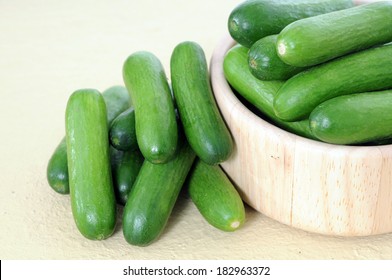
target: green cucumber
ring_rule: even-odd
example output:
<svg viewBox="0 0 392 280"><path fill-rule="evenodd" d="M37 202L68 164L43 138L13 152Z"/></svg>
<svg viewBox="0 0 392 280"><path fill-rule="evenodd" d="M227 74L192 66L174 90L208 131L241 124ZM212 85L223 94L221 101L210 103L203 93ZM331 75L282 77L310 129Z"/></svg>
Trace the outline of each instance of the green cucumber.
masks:
<svg viewBox="0 0 392 280"><path fill-rule="evenodd" d="M361 93L341 96L325 101L315 108L310 115L310 126L313 133L317 138L325 142L336 144L355 144L379 141L391 138L392 134L392 90L387 90L383 91Z"/></svg>
<svg viewBox="0 0 392 280"><path fill-rule="evenodd" d="M48 162L47 169L47 180L52 189L57 192L61 194L69 194L69 177L68 172L67 153L66 140L64 136L56 148ZM107 119L109 125L116 116L131 106L131 101L128 92L125 87L121 86L112 86L104 91L102 95L105 101L107 109Z"/></svg>
<svg viewBox="0 0 392 280"><path fill-rule="evenodd" d="M308 120L305 120L297 122L286 122L279 119L275 114L273 108L273 100L279 89L283 85L284 81L262 81L253 76L249 69L247 60L248 50L247 48L237 44L228 51L225 56L223 65L224 69L224 74L229 84L236 90L239 95L245 99L252 105L256 107L257 113L261 112L263 116L262 117L273 124L288 131L307 138L314 139L314 137L311 133Z"/></svg>
<svg viewBox="0 0 392 280"><path fill-rule="evenodd" d="M67 159L67 149L65 136L55 149L48 163L47 168L47 180L51 188L58 193L63 194L69 194L69 181Z"/></svg>
<svg viewBox="0 0 392 280"><path fill-rule="evenodd" d="M195 158L194 152L186 142L182 143L180 142L178 151L173 159L167 163L159 164L154 164L145 160L140 170L129 196L123 211L123 233L127 242L133 245L146 246L150 244L160 236L164 229L189 171Z"/></svg>
<svg viewBox="0 0 392 280"><path fill-rule="evenodd" d="M144 159L140 151L136 150L120 151L113 148L111 150L111 162L113 182L116 199L119 204L125 205L127 200L128 200L128 196L143 163Z"/></svg>
<svg viewBox="0 0 392 280"><path fill-rule="evenodd" d="M112 180L109 149L107 115L105 102L100 92L93 89L81 89L73 93L69 98L66 109L66 135L70 193L73 217L78 228L82 235L89 239L100 240L107 238L113 233L116 222L116 203Z"/></svg>
<svg viewBox="0 0 392 280"><path fill-rule="evenodd" d="M178 139L178 131L173 100L170 89L164 69L158 58L150 52L141 51L134 53L127 58L123 66L123 78L134 105L135 111L136 136L139 147L144 157L152 163L161 163L168 162L174 155L176 151Z"/></svg>
<svg viewBox="0 0 392 280"><path fill-rule="evenodd" d="M278 54L283 61L288 64L300 67L305 67L319 64L343 55L392 41L392 1L380 1L359 6L299 20L290 24L282 30L278 37L277 46Z"/></svg>
<svg viewBox="0 0 392 280"><path fill-rule="evenodd" d="M102 94L106 105L107 111L107 120L109 128L115 118L120 114L127 109L132 106L132 101L129 94L127 90L124 86L112 86L105 90Z"/></svg>
<svg viewBox="0 0 392 280"><path fill-rule="evenodd" d="M307 118L313 109L322 102L337 96L355 93L387 89L392 87L392 44L386 45L365 50L352 54L341 57L306 70L298 74L287 80L279 90L274 101L274 109L277 116L283 120L290 121L295 121Z"/></svg>
<svg viewBox="0 0 392 280"><path fill-rule="evenodd" d="M119 150L125 151L138 149L138 145L136 137L135 124L135 111L133 107L129 108L116 117L113 121L110 127L109 136L111 145L115 148Z"/></svg>
<svg viewBox="0 0 392 280"><path fill-rule="evenodd" d="M286 26L291 23L300 19L314 16L334 11L348 8L353 6L353 0L249 0L243 2L234 8L230 14L228 20L228 29L233 39L240 44L249 48L258 40L269 35L277 34Z"/></svg>
<svg viewBox="0 0 392 280"><path fill-rule="evenodd" d="M234 145L231 135L224 121L216 104L212 91L210 83L208 69L205 54L201 47L196 42L182 42L176 46L172 54L170 63L172 88L180 118L183 125L186 137L190 145L198 156L200 158L207 163L212 164L217 164L226 160L231 155Z"/></svg>
<svg viewBox="0 0 392 280"><path fill-rule="evenodd" d="M276 50L277 35L269 35L255 42L249 50L248 59L248 63L252 74L257 78L263 80L286 80L296 74L304 70L304 67L297 67L284 63L279 57Z"/></svg>
<svg viewBox="0 0 392 280"><path fill-rule="evenodd" d="M240 195L219 165L213 166L207 164L200 160L197 160L188 177L187 184L188 190L190 197L202 215L208 223L217 228L224 231L234 231L241 227L245 221L245 209Z"/></svg>

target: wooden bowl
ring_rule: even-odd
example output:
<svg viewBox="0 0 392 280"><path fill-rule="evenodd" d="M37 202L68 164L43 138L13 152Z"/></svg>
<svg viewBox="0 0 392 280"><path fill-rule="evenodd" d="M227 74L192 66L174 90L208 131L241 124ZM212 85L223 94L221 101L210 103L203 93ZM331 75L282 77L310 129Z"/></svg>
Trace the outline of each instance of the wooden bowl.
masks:
<svg viewBox="0 0 392 280"><path fill-rule="evenodd" d="M223 62L226 52L235 44L228 33L215 48L210 64L211 81L217 103L235 141L235 150L232 156L221 166L237 186L245 202L258 211L282 223L308 231L329 235L352 236L365 236L392 232L392 145L378 146L348 146L328 144L304 138L285 131L265 121L253 113L236 97L225 78L223 71Z"/></svg>

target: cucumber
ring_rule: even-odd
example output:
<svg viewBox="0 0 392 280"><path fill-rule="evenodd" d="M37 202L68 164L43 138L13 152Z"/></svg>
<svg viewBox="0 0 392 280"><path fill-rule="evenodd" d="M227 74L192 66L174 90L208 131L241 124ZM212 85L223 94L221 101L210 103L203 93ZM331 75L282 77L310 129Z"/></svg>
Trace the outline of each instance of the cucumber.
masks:
<svg viewBox="0 0 392 280"><path fill-rule="evenodd" d="M257 78L263 80L286 80L296 74L306 69L302 67L297 67L284 63L279 57L276 50L277 35L269 35L259 40L253 44L249 51L248 58L248 63L252 74Z"/></svg>
<svg viewBox="0 0 392 280"><path fill-rule="evenodd" d="M58 146L57 146L50 159L47 166L47 180L52 189L57 192L61 194L69 194L69 177L68 172L67 153L66 140L64 136ZM102 95L105 101L107 109L107 120L109 124L111 123L116 116L126 109L131 106L131 101L128 92L125 87L121 86L112 86L104 91Z"/></svg>
<svg viewBox="0 0 392 280"><path fill-rule="evenodd" d="M353 1L349 0L249 0L243 2L234 8L230 14L228 20L228 30L233 39L240 44L249 48L258 40L269 35L277 34L287 25L297 20L351 7L353 6Z"/></svg>
<svg viewBox="0 0 392 280"><path fill-rule="evenodd" d="M368 91L374 91L392 88L392 44L382 46L369 49L350 54L311 68L302 72L287 80L279 90L274 101L274 109L277 116L283 120L292 121L308 118L311 111L322 102L337 96Z"/></svg>
<svg viewBox="0 0 392 280"><path fill-rule="evenodd" d="M123 78L134 105L135 111L136 136L139 147L145 159L153 163L161 163L168 162L174 155L176 151L178 139L178 131L173 101L170 89L164 69L160 61L154 54L144 51L134 53L127 58L123 66Z"/></svg>
<svg viewBox="0 0 392 280"><path fill-rule="evenodd" d="M297 122L286 122L279 119L275 114L273 108L273 100L279 89L283 85L284 81L263 81L254 77L250 71L247 60L248 52L247 48L237 44L228 51L225 56L223 65L224 69L224 74L228 82L237 92L241 96L257 109L256 113L261 112L264 119L279 127L288 131L307 138L314 139L314 137L311 133L308 120L305 120Z"/></svg>
<svg viewBox="0 0 392 280"><path fill-rule="evenodd" d="M234 231L241 227L245 221L245 209L241 197L233 185L219 165L213 166L207 164L200 160L197 160L188 177L187 184L188 190L190 197L202 215L208 223L217 228L224 231Z"/></svg>
<svg viewBox="0 0 392 280"><path fill-rule="evenodd" d="M115 118L112 123L110 127L109 136L111 145L115 148L119 150L125 151L130 150L134 150L138 149L138 145L136 137L135 124L135 111L133 107L130 107Z"/></svg>
<svg viewBox="0 0 392 280"><path fill-rule="evenodd" d="M115 118L120 114L127 109L132 106L132 101L129 94L127 90L124 86L112 86L105 90L102 94L106 105L107 111L107 120L109 127Z"/></svg>
<svg viewBox="0 0 392 280"><path fill-rule="evenodd" d="M67 155L69 175L69 182L72 211L75 222L82 235L89 239L100 240L107 238L113 233L116 222L116 204L114 191L112 181L110 162L106 106L101 93L93 89L82 89L74 92L69 98L66 109L66 133Z"/></svg>
<svg viewBox="0 0 392 280"><path fill-rule="evenodd" d="M146 246L150 244L160 236L166 225L175 203L189 171L195 158L194 152L186 142L182 143L180 142L179 150L171 161L161 164L154 164L145 160L140 170L129 196L123 211L123 233L127 242L133 245L142 246Z"/></svg>
<svg viewBox="0 0 392 280"><path fill-rule="evenodd" d="M380 140L385 140L392 137L392 89L383 91L361 93L341 96L325 101L315 108L310 115L310 126L313 133L317 138L325 142L336 144L355 144L364 143L372 141L383 142Z"/></svg>
<svg viewBox="0 0 392 280"><path fill-rule="evenodd" d="M51 188L58 193L63 194L69 194L69 181L67 159L67 149L65 136L60 142L54 151L48 163L47 168L47 180Z"/></svg>
<svg viewBox="0 0 392 280"><path fill-rule="evenodd" d="M310 66L322 63L332 59L349 53L392 41L392 1L382 1L358 6L351 8L300 20L292 23L283 29L278 37L277 46L278 54L285 63L300 67Z"/></svg>
<svg viewBox="0 0 392 280"><path fill-rule="evenodd" d="M143 163L144 159L140 151L136 150L121 151L111 147L111 163L113 182L116 199L117 203L124 206L128 200L128 196Z"/></svg>
<svg viewBox="0 0 392 280"><path fill-rule="evenodd" d="M210 164L217 164L226 160L231 155L234 145L231 135L220 113L215 101L210 84L207 64L204 52L200 46L194 42L182 42L175 47L172 54L170 62L172 87L180 119L183 125L186 137L189 143L199 158Z"/></svg>

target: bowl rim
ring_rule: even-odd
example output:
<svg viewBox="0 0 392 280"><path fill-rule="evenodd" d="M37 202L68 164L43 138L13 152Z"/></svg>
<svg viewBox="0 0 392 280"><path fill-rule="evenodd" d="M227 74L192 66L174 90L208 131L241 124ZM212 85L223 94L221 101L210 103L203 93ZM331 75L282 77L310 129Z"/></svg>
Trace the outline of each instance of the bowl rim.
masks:
<svg viewBox="0 0 392 280"><path fill-rule="evenodd" d="M361 150L378 149L382 153L385 149L389 150L392 148L392 144L370 145L343 145L324 142L317 140L304 137L288 131L274 125L254 113L242 102L238 99L224 75L223 64L224 58L226 54L236 43L227 31L219 41L212 54L210 62L210 73L213 90L215 98L220 100L226 99L229 105L231 114L242 112L245 116L247 118L268 130L276 135L281 135L294 142L299 141L311 145L312 148L336 149L343 148L352 151L360 149ZM222 91L230 93L223 95ZM217 87L221 87L221 90L216 90ZM219 102L217 102L219 107Z"/></svg>

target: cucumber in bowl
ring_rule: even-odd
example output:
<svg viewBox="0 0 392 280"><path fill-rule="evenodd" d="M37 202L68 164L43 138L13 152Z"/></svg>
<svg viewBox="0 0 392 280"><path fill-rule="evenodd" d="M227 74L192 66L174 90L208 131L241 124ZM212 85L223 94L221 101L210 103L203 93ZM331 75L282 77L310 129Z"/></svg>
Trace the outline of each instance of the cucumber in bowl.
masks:
<svg viewBox="0 0 392 280"><path fill-rule="evenodd" d="M278 55L276 51L276 47L277 39L278 35L271 35L262 38L253 44L249 50L248 57L248 61L250 69L253 75L257 78L261 80L286 80L291 77L305 69L304 67L297 67L283 62Z"/></svg>
<svg viewBox="0 0 392 280"><path fill-rule="evenodd" d="M312 67L298 74L287 80L279 90L275 97L273 106L276 115L283 120L288 121L296 121L308 118L312 110L321 103L336 96L369 91L375 91L392 88L392 44L387 44L381 46L368 49L340 57L331 61Z"/></svg>
<svg viewBox="0 0 392 280"><path fill-rule="evenodd" d="M392 1L381 1L362 5L351 8L333 12L299 20L290 24L283 29L278 36L277 43L277 51L280 58L286 63L294 66L305 67L322 63L343 55L392 41Z"/></svg>
<svg viewBox="0 0 392 280"><path fill-rule="evenodd" d="M256 108L258 115L260 111L263 118L277 126L288 131L307 138L315 139L310 130L308 119L295 122L286 122L277 117L273 109L273 101L278 91L284 83L284 81L276 81L278 80L266 81L260 80L253 76L248 66L247 56L248 54L248 48L237 44L228 51L224 59L224 75L228 82L236 91L236 92L252 105Z"/></svg>
<svg viewBox="0 0 392 280"><path fill-rule="evenodd" d="M353 144L362 144L370 142L383 144L385 143L389 144L392 136L392 90L386 90L384 91L370 92L339 96L326 101L322 103L313 110L309 117L311 130L316 137L322 141L334 144L350 145Z"/></svg>
<svg viewBox="0 0 392 280"><path fill-rule="evenodd" d="M353 6L353 0L249 0L243 2L234 8L230 14L228 20L228 30L233 39L242 45L249 48L258 40L269 35L277 34L286 26L291 23L300 19L309 17L334 11L348 8Z"/></svg>

